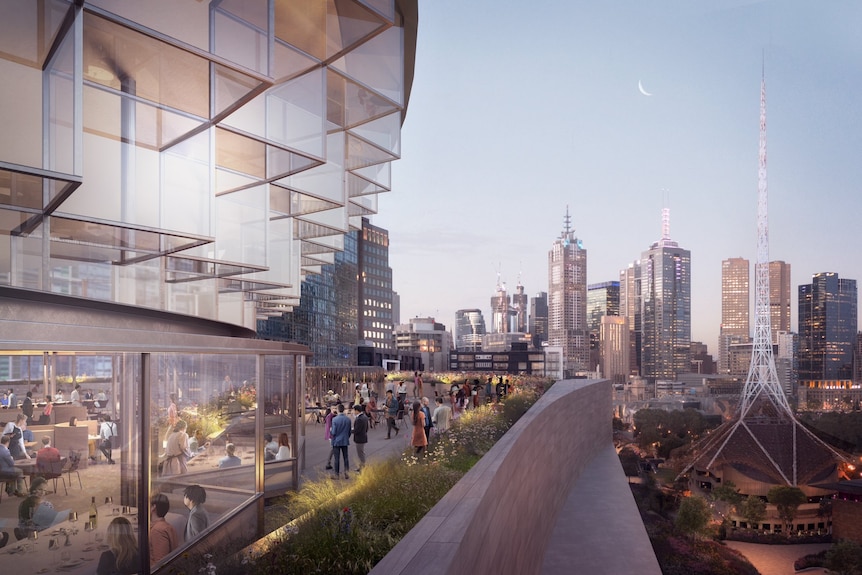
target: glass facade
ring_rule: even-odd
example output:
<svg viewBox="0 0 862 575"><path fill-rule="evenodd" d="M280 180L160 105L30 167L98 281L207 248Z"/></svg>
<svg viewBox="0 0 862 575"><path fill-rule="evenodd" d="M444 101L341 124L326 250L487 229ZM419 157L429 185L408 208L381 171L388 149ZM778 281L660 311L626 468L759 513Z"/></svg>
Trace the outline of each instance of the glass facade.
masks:
<svg viewBox="0 0 862 575"><path fill-rule="evenodd" d="M474 352L482 350L482 339L486 332L485 322L481 310L477 309L464 309L456 311L455 318L455 340L456 350L460 352Z"/></svg>
<svg viewBox="0 0 862 575"><path fill-rule="evenodd" d="M578 373L589 369L590 342L587 321L587 252L570 227L570 218L567 211L565 222L565 229L555 241L548 255L549 279L548 304L548 344L563 348L564 377L571 377Z"/></svg>
<svg viewBox="0 0 862 575"><path fill-rule="evenodd" d="M852 379L854 374L854 352L857 334L857 287L856 280L841 278L835 273L821 273L813 275L811 284L800 285L798 289L799 323L798 346L798 375L800 382L808 380L827 380Z"/></svg>
<svg viewBox="0 0 862 575"><path fill-rule="evenodd" d="M33 406L24 452L37 452L44 438L59 451L63 470L17 462L26 489L48 478L55 515L48 519L19 513L19 498L1 498L0 521L40 535L11 543L27 551L13 560L16 568L39 573L58 567L65 553L52 551L65 536L78 563L67 572L93 573L109 524L132 533L140 551L135 573L193 571L200 566L184 563L205 553L228 554L263 536L263 497L297 487L304 450L304 424L300 414L308 347L256 338L257 321L278 316L300 303L304 282L341 258L356 264L355 230L377 209L377 194L391 190L390 163L400 156L400 133L412 80L418 10L416 0L322 0L317 2L266 0L0 0L0 224L0 355L2 385ZM179 532L179 545L161 557L150 556L151 499L158 495L169 503L166 519ZM352 334L355 357L356 301L317 329ZM285 435L291 456L264 465L264 434ZM350 351L333 344L327 351L355 364ZM3 409L1 419L14 425L22 408ZM87 529L91 499L99 512L96 530ZM190 502L203 492L207 496L193 522ZM320 289L341 290L338 278Z"/></svg>
<svg viewBox="0 0 862 575"><path fill-rule="evenodd" d="M530 298L530 311L529 322L532 345L536 350L542 348L542 343L547 341L548 327L548 299L547 292L539 292L537 295Z"/></svg>

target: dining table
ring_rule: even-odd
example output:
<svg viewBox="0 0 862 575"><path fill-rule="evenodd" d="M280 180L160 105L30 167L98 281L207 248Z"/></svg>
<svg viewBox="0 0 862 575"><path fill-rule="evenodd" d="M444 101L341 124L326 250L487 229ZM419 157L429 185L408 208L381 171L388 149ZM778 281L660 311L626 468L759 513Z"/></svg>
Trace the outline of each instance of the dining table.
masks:
<svg viewBox="0 0 862 575"><path fill-rule="evenodd" d="M92 575L96 570L101 554L109 548L106 542L106 533L109 523L117 516L124 516L132 523L134 534L138 533L137 509L133 507L125 507L112 503L106 503L98 506L98 518L94 530L87 530L88 510L79 510L75 518L67 511L50 527L36 533L35 539L31 531L27 537L16 542L11 541L0 552L0 563L15 565L16 572L37 574L52 573L66 573L74 575ZM4 558L4 554L15 557Z"/></svg>

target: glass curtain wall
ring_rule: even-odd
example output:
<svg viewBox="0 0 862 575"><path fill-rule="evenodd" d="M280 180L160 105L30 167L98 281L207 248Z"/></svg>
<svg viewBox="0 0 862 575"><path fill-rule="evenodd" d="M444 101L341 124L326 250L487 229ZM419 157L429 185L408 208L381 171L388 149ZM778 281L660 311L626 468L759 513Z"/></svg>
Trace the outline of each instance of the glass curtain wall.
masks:
<svg viewBox="0 0 862 575"><path fill-rule="evenodd" d="M22 481L10 478L0 496L0 520L10 534L9 549L19 555L15 565L33 573L57 568L82 573L94 573L110 530L124 524L140 546L141 573L168 567L173 560L187 561L184 551L193 545L195 558L209 551L217 555L234 552L260 537L260 498L264 491L264 429L292 451L267 465L266 475L274 490L296 488L298 477L296 461L298 389L304 359L296 355L173 353L129 353L95 354L49 352L42 354L0 356L0 365L5 373L0 418L8 438L20 441L25 454L10 450ZM155 496L167 502L166 522L178 533L178 546L162 557L149 557L149 535L158 518L149 511ZM201 522L193 521L192 514L205 517ZM202 500L195 512L193 500ZM91 524L93 504L97 515Z"/></svg>

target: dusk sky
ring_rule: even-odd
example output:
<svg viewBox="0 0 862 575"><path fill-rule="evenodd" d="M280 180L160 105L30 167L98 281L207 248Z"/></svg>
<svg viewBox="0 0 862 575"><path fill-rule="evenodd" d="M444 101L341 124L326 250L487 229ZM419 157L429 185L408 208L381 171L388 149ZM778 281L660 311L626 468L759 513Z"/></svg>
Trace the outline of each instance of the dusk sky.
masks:
<svg viewBox="0 0 862 575"><path fill-rule="evenodd" d="M661 208L670 207L671 237L692 253L692 340L705 342L715 356L720 319L721 260L745 256L755 262L760 80L765 62L767 102L770 259L788 261L792 267L793 330L797 329L796 287L827 270L861 282L862 150L862 1L599 1L421 0L415 78L402 138L402 158L393 164L393 191L380 197L379 213L371 222L389 230L394 289L401 295L401 322L417 316L432 316L452 330L457 308L480 308L488 322L498 274L513 292L519 278L529 296L548 289L548 251L562 230L567 205L575 232L588 252L588 283L610 281L661 236Z"/></svg>

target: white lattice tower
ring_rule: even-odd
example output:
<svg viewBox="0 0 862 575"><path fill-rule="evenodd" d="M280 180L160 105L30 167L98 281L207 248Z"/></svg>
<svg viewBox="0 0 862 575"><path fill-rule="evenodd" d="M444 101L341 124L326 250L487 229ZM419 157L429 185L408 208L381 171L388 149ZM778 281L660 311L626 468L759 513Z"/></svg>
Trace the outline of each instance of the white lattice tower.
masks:
<svg viewBox="0 0 862 575"><path fill-rule="evenodd" d="M743 390L740 405L740 419L750 414L758 399L768 400L769 404L760 406L761 410L766 409L774 413L764 413L760 410L758 415L768 415L793 418L792 412L777 376L772 348L772 339L769 304L769 250L766 131L766 112L765 79L761 81L759 155L757 228L758 234L757 257L755 268L755 316L754 337L750 367Z"/></svg>

